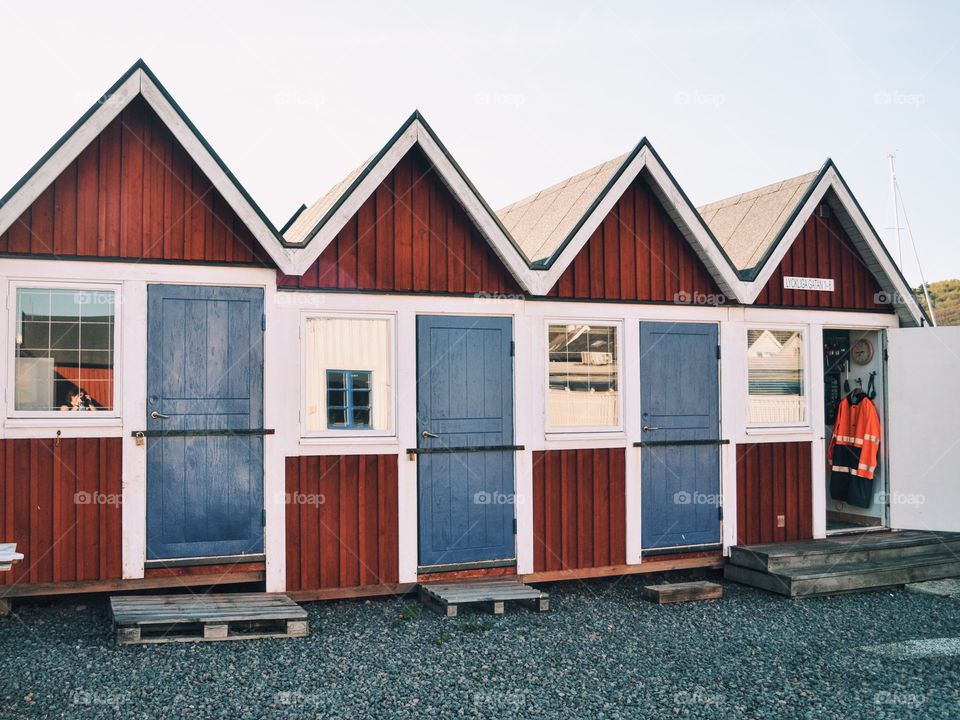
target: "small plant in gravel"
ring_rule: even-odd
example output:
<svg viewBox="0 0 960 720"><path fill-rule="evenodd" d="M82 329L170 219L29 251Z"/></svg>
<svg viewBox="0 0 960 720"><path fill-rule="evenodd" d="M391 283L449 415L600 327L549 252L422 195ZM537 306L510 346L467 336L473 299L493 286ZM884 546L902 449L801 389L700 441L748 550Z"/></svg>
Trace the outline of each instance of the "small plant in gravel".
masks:
<svg viewBox="0 0 960 720"><path fill-rule="evenodd" d="M414 606L404 606L394 618L391 624L391 627L396 628L400 627L403 623L414 619L419 616L419 609Z"/></svg>
<svg viewBox="0 0 960 720"><path fill-rule="evenodd" d="M437 646L442 646L446 642L451 639L450 633L445 630L441 629L438 631L434 641Z"/></svg>
<svg viewBox="0 0 960 720"><path fill-rule="evenodd" d="M461 625L461 631L469 633L479 633L488 631L494 627L493 622L488 619L479 620L477 615L472 615L468 621Z"/></svg>

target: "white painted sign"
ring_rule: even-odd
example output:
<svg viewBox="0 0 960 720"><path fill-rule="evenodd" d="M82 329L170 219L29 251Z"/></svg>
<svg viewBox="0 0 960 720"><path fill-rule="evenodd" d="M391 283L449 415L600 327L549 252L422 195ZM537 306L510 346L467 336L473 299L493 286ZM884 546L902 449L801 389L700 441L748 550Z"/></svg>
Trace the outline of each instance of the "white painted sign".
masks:
<svg viewBox="0 0 960 720"><path fill-rule="evenodd" d="M834 291L834 280L831 278L823 278L801 277L785 276L783 280L783 285L784 289L793 290L802 290L832 292Z"/></svg>

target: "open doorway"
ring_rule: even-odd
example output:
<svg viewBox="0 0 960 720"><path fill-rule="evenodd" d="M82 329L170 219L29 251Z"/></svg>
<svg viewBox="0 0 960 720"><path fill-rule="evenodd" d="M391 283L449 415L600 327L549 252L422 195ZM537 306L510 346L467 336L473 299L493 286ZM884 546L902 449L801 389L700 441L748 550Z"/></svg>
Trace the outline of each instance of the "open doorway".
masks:
<svg viewBox="0 0 960 720"><path fill-rule="evenodd" d="M827 461L825 476L826 490L826 530L830 534L882 529L889 526L887 494L885 386L882 330L825 329L823 333L825 438Z"/></svg>

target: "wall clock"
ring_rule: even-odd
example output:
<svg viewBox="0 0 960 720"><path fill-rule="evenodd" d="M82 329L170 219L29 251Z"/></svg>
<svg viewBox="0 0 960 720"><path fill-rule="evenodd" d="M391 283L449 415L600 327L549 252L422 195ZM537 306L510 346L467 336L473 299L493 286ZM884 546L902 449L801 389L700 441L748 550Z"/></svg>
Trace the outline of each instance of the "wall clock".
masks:
<svg viewBox="0 0 960 720"><path fill-rule="evenodd" d="M851 354L853 361L859 365L866 365L870 363L874 355L874 348L871 342L865 338L861 338L855 342L851 349Z"/></svg>

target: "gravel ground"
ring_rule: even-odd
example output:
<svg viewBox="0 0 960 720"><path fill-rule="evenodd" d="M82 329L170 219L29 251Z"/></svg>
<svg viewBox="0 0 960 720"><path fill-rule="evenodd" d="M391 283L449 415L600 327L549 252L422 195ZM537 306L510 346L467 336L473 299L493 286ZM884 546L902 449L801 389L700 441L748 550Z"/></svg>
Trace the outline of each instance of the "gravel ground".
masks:
<svg viewBox="0 0 960 720"><path fill-rule="evenodd" d="M650 579L632 578L552 585L551 612L540 615L510 604L502 617L470 612L449 621L420 608L412 598L309 604L313 634L308 639L114 646L106 599L101 597L18 606L15 617L0 619L0 718L299 718L303 717L632 718L661 717L708 718L960 718L960 660L955 639L960 635L960 600L894 591L795 601L728 584L724 600L659 607L639 600L640 589ZM950 642L921 644L925 652L877 652L862 648L913 640L948 638Z"/></svg>

